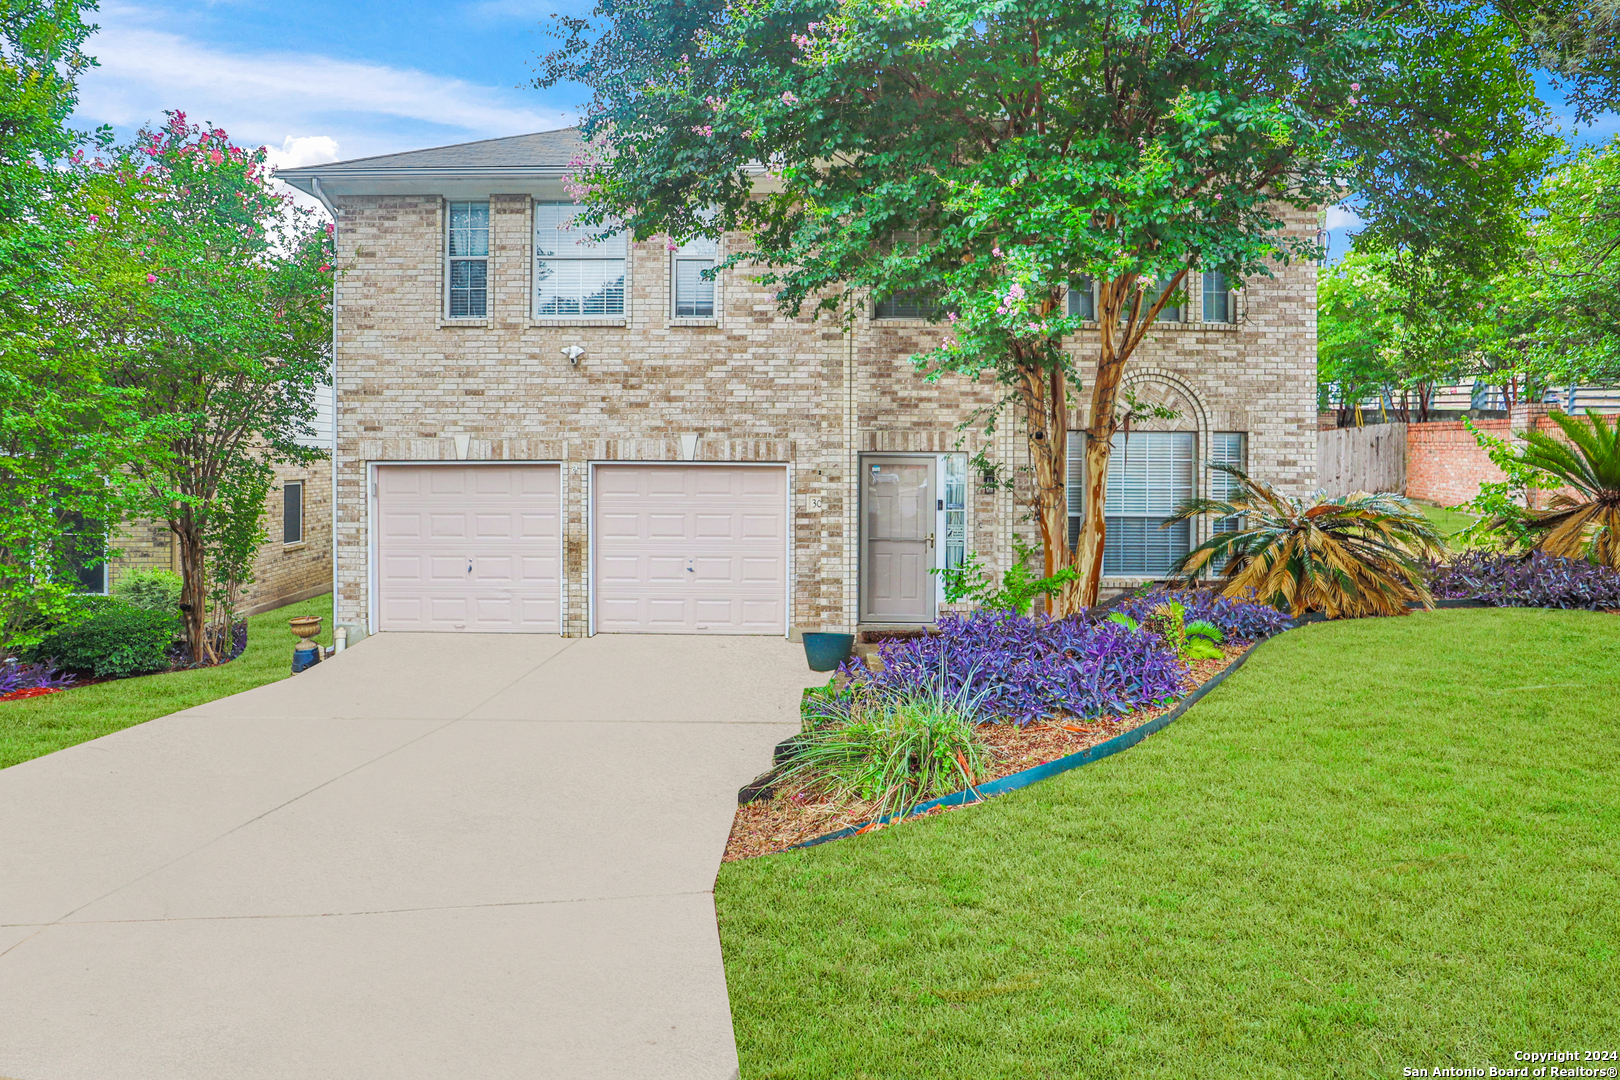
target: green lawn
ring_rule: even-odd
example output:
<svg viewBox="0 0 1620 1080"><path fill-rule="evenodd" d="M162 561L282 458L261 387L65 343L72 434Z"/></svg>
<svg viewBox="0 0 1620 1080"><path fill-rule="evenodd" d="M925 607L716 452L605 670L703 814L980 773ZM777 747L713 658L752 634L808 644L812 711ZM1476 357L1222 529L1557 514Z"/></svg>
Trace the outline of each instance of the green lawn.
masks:
<svg viewBox="0 0 1620 1080"><path fill-rule="evenodd" d="M1448 537L1474 523L1475 518L1471 515L1449 508L1419 502L1414 503L1441 534Z"/></svg>
<svg viewBox="0 0 1620 1080"><path fill-rule="evenodd" d="M0 769L120 729L289 676L295 638L287 628L287 620L296 615L322 615L324 619L320 643L331 644L331 596L327 594L249 618L248 647L238 659L215 668L140 677L93 685L35 699L0 703Z"/></svg>
<svg viewBox="0 0 1620 1080"><path fill-rule="evenodd" d="M1462 609L1308 626L1272 641L1186 717L1132 750L980 806L802 852L725 865L716 884L721 936L744 1078L769 1077L1398 1077L1404 1067L1511 1065L1513 1050L1614 1049L1620 1029L1620 721L1620 617L1588 612Z"/></svg>

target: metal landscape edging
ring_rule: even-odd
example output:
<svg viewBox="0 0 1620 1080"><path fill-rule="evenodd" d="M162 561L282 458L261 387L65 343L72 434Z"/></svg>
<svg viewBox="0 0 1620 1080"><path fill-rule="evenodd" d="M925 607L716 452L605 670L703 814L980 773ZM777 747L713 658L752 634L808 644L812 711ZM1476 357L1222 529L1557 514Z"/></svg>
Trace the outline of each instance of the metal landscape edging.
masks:
<svg viewBox="0 0 1620 1080"><path fill-rule="evenodd" d="M1172 723L1246 662L1254 651L1277 634L1253 643L1217 674L1196 688L1167 713L1091 747L985 783L919 803L904 814L893 814L848 827L792 845L784 850L797 850L844 838L939 808L976 804L993 797L1011 792L1126 750Z"/></svg>

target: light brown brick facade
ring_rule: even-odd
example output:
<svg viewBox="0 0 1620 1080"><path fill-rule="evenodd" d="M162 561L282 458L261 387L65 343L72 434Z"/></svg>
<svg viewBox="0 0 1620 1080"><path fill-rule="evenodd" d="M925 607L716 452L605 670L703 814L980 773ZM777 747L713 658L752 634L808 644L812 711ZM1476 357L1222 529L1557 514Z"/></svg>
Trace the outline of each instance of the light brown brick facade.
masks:
<svg viewBox="0 0 1620 1080"><path fill-rule="evenodd" d="M366 627L372 614L369 464L388 461L523 460L564 462L566 630L581 635L589 627L586 480L589 462L681 459L681 436L697 436L696 461L780 461L792 466L792 626L796 629L849 629L857 619L857 471L861 452L973 452L984 436L959 425L996 398L996 385L952 376L925 381L907 360L941 333L925 322L858 320L853 332L780 315L770 292L737 270L721 276L713 321L671 319L670 256L661 240L632 245L625 317L546 324L530 318L532 195L490 195L489 318L454 326L442 318L444 201L437 195L335 195L339 270L337 388L339 507L336 543L339 622ZM1183 412L1172 428L1249 433L1249 471L1296 493L1314 487L1316 470L1315 267L1295 264L1245 288L1239 323L1164 325L1152 330L1129 370L1142 396L1171 400ZM1005 566L1014 530L1032 533L1010 491L986 492L974 483L969 500L967 549ZM1021 432L1003 422L990 456L1015 468L1025 461ZM571 344L586 349L575 367L561 353ZM1089 333L1074 342L1080 356L1096 348Z"/></svg>

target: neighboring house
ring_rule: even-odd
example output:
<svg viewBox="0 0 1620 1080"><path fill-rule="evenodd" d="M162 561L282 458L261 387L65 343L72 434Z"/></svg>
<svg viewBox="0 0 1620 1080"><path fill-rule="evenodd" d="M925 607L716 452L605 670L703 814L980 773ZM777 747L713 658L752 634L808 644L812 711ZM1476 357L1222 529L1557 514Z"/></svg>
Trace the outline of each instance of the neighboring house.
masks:
<svg viewBox="0 0 1620 1080"><path fill-rule="evenodd" d="M1034 535L1011 491L969 470L975 451L1015 470L1027 457L1017 425L1003 421L990 446L972 415L998 397L993 380L923 379L907 360L942 334L912 303L878 299L852 330L780 315L771 291L737 268L706 282L700 274L741 237L672 249L662 236L591 242L567 225L577 210L563 186L579 135L562 130L289 170L279 178L322 199L337 219L337 620L360 631L673 632L776 634L931 623L943 604L934 570L978 551L991 566L1006 566L1013 534ZM1308 491L1316 481L1315 267L1302 262L1233 292L1214 274L1192 281L1187 304L1151 331L1128 372L1130 390L1178 409L1179 420L1136 425L1111 466L1106 585L1116 589L1158 577L1213 524L1158 528L1179 500L1212 483L1201 461L1230 460L1290 491ZM1080 356L1096 355L1090 332L1073 343ZM1069 301L1083 312L1092 295L1076 288ZM1316 223L1303 214L1293 226L1308 237ZM1070 506L1079 522L1078 477Z"/></svg>
<svg viewBox="0 0 1620 1080"><path fill-rule="evenodd" d="M244 592L242 613L251 615L332 590L332 463L322 460L308 466L277 466L263 521L267 536L255 559L253 569L254 583ZM105 593L130 569L155 567L179 571L179 550L166 523L141 521L118 527L110 539L110 546L121 554L109 561L80 570L80 581L86 592ZM317 417L309 444L328 450L331 444L331 388L322 388L317 399Z"/></svg>

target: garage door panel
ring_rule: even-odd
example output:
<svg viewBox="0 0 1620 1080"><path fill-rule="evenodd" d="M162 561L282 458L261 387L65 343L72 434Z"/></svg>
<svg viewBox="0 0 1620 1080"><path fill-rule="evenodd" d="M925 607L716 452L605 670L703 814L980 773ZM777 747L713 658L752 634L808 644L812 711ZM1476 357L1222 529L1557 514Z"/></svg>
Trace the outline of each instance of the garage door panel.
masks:
<svg viewBox="0 0 1620 1080"><path fill-rule="evenodd" d="M560 506L560 469L553 465L378 466L377 472L379 504L378 607L382 630L558 632L561 611Z"/></svg>
<svg viewBox="0 0 1620 1080"><path fill-rule="evenodd" d="M782 467L706 465L674 466L601 465L594 470L595 504L596 628L608 632L781 633L786 629L786 470Z"/></svg>

